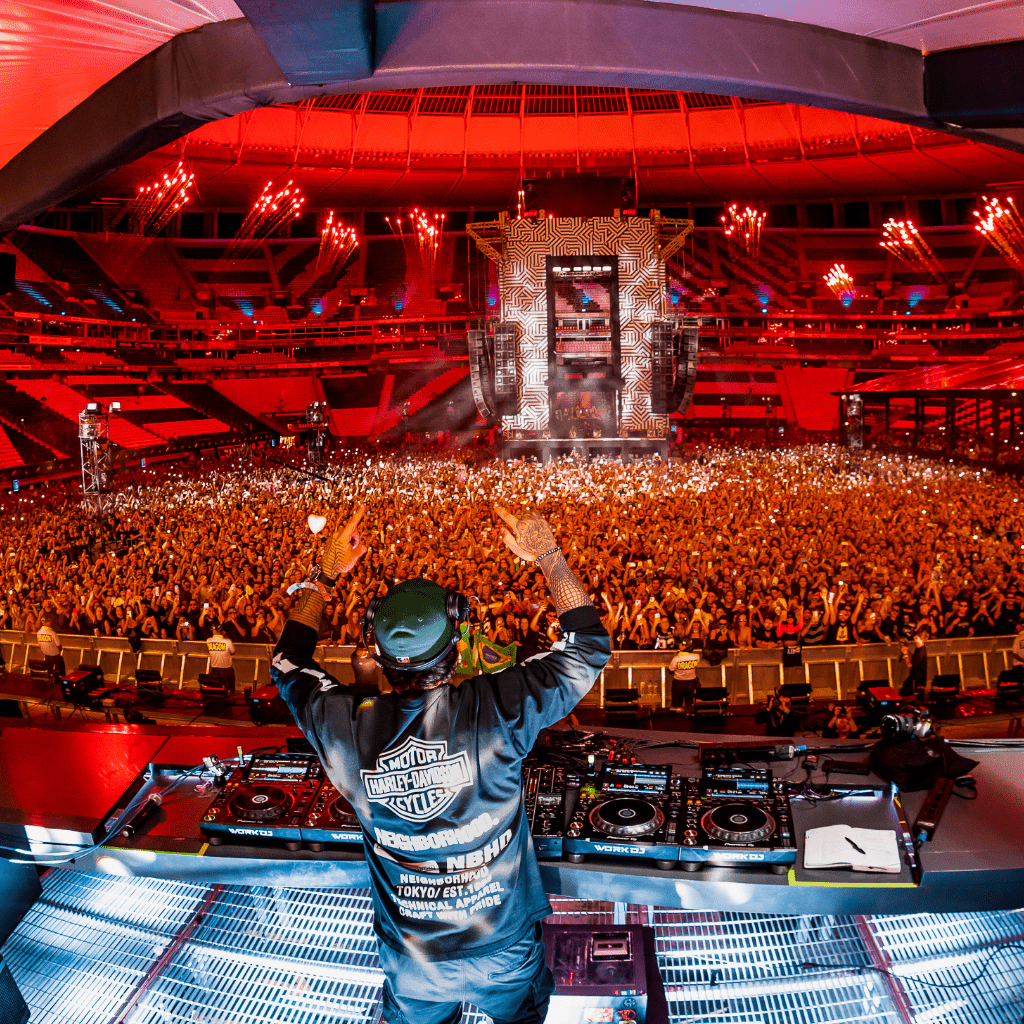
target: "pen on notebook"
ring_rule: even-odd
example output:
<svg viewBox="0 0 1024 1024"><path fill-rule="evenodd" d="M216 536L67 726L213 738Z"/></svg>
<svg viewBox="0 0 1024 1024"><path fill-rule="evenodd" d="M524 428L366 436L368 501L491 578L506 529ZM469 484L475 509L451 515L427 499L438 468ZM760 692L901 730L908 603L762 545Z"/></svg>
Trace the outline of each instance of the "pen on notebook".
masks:
<svg viewBox="0 0 1024 1024"><path fill-rule="evenodd" d="M859 853L863 855L867 852L864 850L851 839L848 836L843 838Z"/></svg>

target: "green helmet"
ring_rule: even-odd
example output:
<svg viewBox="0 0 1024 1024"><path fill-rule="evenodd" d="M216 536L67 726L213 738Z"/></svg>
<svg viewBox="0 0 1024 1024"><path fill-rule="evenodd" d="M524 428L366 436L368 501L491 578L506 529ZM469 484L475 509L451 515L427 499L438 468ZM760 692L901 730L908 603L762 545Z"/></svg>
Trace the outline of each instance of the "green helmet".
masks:
<svg viewBox="0 0 1024 1024"><path fill-rule="evenodd" d="M372 630L372 642L368 645L382 663L396 669L423 670L439 662L453 642L465 599L426 579L416 578L395 585L386 595L371 602L364 620L364 631Z"/></svg>

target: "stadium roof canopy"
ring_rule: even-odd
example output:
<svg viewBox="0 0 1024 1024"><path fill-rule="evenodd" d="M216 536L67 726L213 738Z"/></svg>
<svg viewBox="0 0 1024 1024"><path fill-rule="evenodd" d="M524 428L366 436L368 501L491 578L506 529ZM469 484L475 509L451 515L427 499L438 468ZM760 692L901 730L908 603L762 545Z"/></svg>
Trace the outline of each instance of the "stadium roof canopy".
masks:
<svg viewBox="0 0 1024 1024"><path fill-rule="evenodd" d="M478 206L498 201L523 172L638 173L642 202L965 192L1024 179L1024 10L1018 0L996 0L961 6L945 0L860 0L836 5L813 0L721 0L714 7L630 0L238 0L5 0L0 15L0 228L8 228L141 159L133 170L103 182L95 194L120 190L180 152L183 135L206 202L246 202L255 183L294 168L309 172L315 185L307 193L341 205L399 205L409 200Z"/></svg>

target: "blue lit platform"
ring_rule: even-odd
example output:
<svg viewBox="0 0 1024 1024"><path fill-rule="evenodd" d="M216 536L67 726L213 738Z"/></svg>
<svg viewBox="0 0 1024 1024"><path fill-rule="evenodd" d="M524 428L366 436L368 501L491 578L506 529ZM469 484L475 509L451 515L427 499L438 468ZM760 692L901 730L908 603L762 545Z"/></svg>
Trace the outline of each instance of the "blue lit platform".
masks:
<svg viewBox="0 0 1024 1024"><path fill-rule="evenodd" d="M43 891L1 951L32 1012L31 1024L335 1024L378 1021L381 979L371 927L372 910L367 890L208 885L154 878L123 878L52 869L43 879ZM669 1020L675 1024L911 1024L1019 1024L1024 966L1024 911L905 916L795 915L762 916L728 912L679 912L640 905L554 900L556 923L639 924L653 927ZM548 1024L568 1024L554 1000ZM488 1020L469 1009L466 1024Z"/></svg>

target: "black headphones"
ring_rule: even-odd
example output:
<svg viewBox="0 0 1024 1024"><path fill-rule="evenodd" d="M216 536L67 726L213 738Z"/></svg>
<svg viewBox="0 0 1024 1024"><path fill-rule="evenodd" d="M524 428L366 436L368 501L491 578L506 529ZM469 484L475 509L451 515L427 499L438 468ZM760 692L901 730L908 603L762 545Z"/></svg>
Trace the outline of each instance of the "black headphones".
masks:
<svg viewBox="0 0 1024 1024"><path fill-rule="evenodd" d="M388 595L375 597L369 603L361 621L361 635L364 646L379 665L399 671L420 671L428 669L439 663L447 656L450 647L455 646L461 637L460 625L468 620L470 608L469 602L465 595L458 592L445 589L445 613L453 629L451 641L435 656L425 660L401 662L390 659L381 652L374 635L373 624L376 612Z"/></svg>

